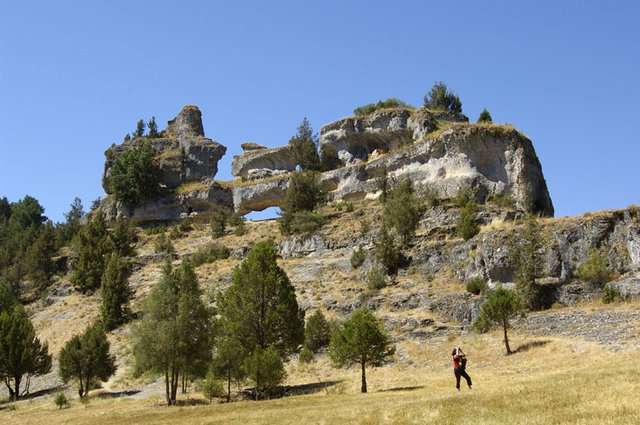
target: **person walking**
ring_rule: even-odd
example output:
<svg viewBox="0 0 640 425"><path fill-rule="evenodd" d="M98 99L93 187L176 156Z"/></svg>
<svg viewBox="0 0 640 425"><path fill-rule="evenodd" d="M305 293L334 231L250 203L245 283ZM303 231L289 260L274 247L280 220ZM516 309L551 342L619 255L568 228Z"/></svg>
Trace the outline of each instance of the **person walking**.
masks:
<svg viewBox="0 0 640 425"><path fill-rule="evenodd" d="M472 387L472 382L470 376L466 372L466 361L467 363L466 354L461 350L458 346L457 348L453 348L452 353L454 365L454 372L456 379L456 387L459 392L460 388L460 378L463 377L466 379L469 389L473 388Z"/></svg>

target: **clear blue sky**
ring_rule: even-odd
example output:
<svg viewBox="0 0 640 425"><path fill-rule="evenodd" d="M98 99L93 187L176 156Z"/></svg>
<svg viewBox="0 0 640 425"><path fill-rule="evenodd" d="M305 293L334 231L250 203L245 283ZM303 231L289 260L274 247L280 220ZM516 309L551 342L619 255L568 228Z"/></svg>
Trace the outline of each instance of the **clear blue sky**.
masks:
<svg viewBox="0 0 640 425"><path fill-rule="evenodd" d="M51 219L60 222L75 196L80 196L87 210L92 200L104 195L100 182L106 148L134 129L137 119L155 116L162 129L187 103L200 106L206 135L229 148L219 165L218 179L230 179L230 162L245 140L271 146L285 145L305 115L315 129L352 113L353 107L394 96L419 107L425 93L435 81L444 80L462 99L464 113L474 122L485 106L496 122L512 123L531 138L541 162L558 217L639 203L640 151L638 119L640 92L640 3L636 1L347 1L54 1L0 0L0 194L15 202L28 194L38 199Z"/></svg>

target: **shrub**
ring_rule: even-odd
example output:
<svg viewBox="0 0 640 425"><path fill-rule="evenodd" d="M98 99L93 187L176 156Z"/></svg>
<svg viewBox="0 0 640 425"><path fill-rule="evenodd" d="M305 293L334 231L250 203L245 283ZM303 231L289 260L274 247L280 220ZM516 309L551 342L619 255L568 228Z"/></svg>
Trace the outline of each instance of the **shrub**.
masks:
<svg viewBox="0 0 640 425"><path fill-rule="evenodd" d="M178 230L182 233L186 233L192 230L193 230L193 228L192 223L190 218L187 217L182 220L178 226Z"/></svg>
<svg viewBox="0 0 640 425"><path fill-rule="evenodd" d="M60 409L69 407L69 403L64 393L59 393L54 399L54 404Z"/></svg>
<svg viewBox="0 0 640 425"><path fill-rule="evenodd" d="M285 196L285 201L284 210L288 212L296 212L304 210L311 211L321 204L325 202L326 194L319 182L319 176L317 172L309 171L303 171L301 172L293 172L291 176Z"/></svg>
<svg viewBox="0 0 640 425"><path fill-rule="evenodd" d="M428 109L439 110L447 110L459 113L462 111L462 105L458 96L448 90L446 84L441 81L435 83L431 90L424 96L424 107Z"/></svg>
<svg viewBox="0 0 640 425"><path fill-rule="evenodd" d="M479 116L477 123L492 123L492 118L490 114L487 110L485 107Z"/></svg>
<svg viewBox="0 0 640 425"><path fill-rule="evenodd" d="M286 375L284 368L283 362L276 349L272 345L266 349L257 346L253 352L245 359L245 369L250 379L256 383L256 387L258 391L263 390L269 391L274 389L282 382Z"/></svg>
<svg viewBox="0 0 640 425"><path fill-rule="evenodd" d="M413 238L423 211L423 207L421 201L415 196L415 192L412 181L407 178L393 185L386 197L384 204L384 215L385 223L395 229L397 233L401 238L403 246L406 246Z"/></svg>
<svg viewBox="0 0 640 425"><path fill-rule="evenodd" d="M587 261L576 268L576 274L580 279L593 284L604 284L611 280L612 272L608 269L609 263L606 253L598 251L594 247L588 251L589 255Z"/></svg>
<svg viewBox="0 0 640 425"><path fill-rule="evenodd" d="M380 100L376 103L371 103L363 106L357 107L353 110L354 115L360 116L364 116L369 115L380 109L393 108L404 108L408 107L413 109L414 108L401 100L396 98L389 98L385 100Z"/></svg>
<svg viewBox="0 0 640 425"><path fill-rule="evenodd" d="M383 288L386 286L385 275L384 271L383 271L381 266L377 264L373 264L366 277L367 288L371 290L378 290Z"/></svg>
<svg viewBox="0 0 640 425"><path fill-rule="evenodd" d="M362 219L360 222L360 231L362 235L364 235L368 233L370 229L370 221L367 219Z"/></svg>
<svg viewBox="0 0 640 425"><path fill-rule="evenodd" d="M208 399L210 404L214 398L224 397L225 393L224 386L222 381L216 377L214 372L211 368L207 373L204 381L202 384L202 392L204 397Z"/></svg>
<svg viewBox="0 0 640 425"><path fill-rule="evenodd" d="M158 225L156 226L149 227L144 230L145 234L149 236L157 234L164 233L168 230L166 225Z"/></svg>
<svg viewBox="0 0 640 425"><path fill-rule="evenodd" d="M207 263L211 263L215 261L229 258L230 254L230 249L223 245L214 244L210 244L206 246L199 249L191 255L191 261L194 267Z"/></svg>
<svg viewBox="0 0 640 425"><path fill-rule="evenodd" d="M609 304L609 303L621 300L621 296L620 292L616 289L609 286L605 286L603 289L601 297L603 303L605 304Z"/></svg>
<svg viewBox="0 0 640 425"><path fill-rule="evenodd" d="M402 262L402 256L396 243L394 235L388 231L387 227L383 225L375 245L375 256L378 263L383 266L386 274L395 275Z"/></svg>
<svg viewBox="0 0 640 425"><path fill-rule="evenodd" d="M430 208L434 208L440 204L440 199L437 191L430 188L426 188L424 193L425 205L426 206Z"/></svg>
<svg viewBox="0 0 640 425"><path fill-rule="evenodd" d="M179 226L173 226L170 231L169 234L168 238L172 240L175 240L180 238L183 236L179 228Z"/></svg>
<svg viewBox="0 0 640 425"><path fill-rule="evenodd" d="M456 230L456 234L466 240L470 239L480 232L479 226L477 221L475 217L475 211L476 209L473 203L469 202L462 210L458 219L455 226Z"/></svg>
<svg viewBox="0 0 640 425"><path fill-rule="evenodd" d="M462 208L466 206L469 203L474 201L472 191L469 185L463 185L458 187L458 188L452 199L455 206Z"/></svg>
<svg viewBox="0 0 640 425"><path fill-rule="evenodd" d="M479 276L475 277L468 282L466 286L466 290L476 295L488 293L489 288L486 281L483 277Z"/></svg>
<svg viewBox="0 0 640 425"><path fill-rule="evenodd" d="M281 233L285 235L296 234L309 234L321 228L325 224L325 220L323 216L312 211L303 210L292 213L288 211L282 214L279 224Z"/></svg>
<svg viewBox="0 0 640 425"><path fill-rule="evenodd" d="M299 362L306 364L310 363L314 358L314 354L312 350L305 346L304 346L301 350L298 358Z"/></svg>
<svg viewBox="0 0 640 425"><path fill-rule="evenodd" d="M497 194L492 193L487 196L486 201L499 207L506 208L511 208L515 207L516 203L515 199L511 193Z"/></svg>
<svg viewBox="0 0 640 425"><path fill-rule="evenodd" d="M161 233L157 238L154 244L154 251L157 253L174 254L175 250L170 238L166 237L165 233Z"/></svg>
<svg viewBox="0 0 640 425"><path fill-rule="evenodd" d="M362 265L366 258L366 253L364 249L363 248L362 244L360 244L357 249L353 251L350 261L353 268L356 269L361 265Z"/></svg>

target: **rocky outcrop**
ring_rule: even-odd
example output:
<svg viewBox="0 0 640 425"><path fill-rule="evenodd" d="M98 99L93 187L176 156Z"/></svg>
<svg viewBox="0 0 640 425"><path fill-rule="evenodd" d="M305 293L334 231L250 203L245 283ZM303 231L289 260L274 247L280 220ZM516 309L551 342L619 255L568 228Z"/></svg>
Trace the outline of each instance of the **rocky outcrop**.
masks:
<svg viewBox="0 0 640 425"><path fill-rule="evenodd" d="M419 140L438 128L437 121L456 122L468 122L468 118L464 115L452 112L438 111L430 111L423 108L416 110L402 108L379 110L368 116L357 116L346 118L324 126L320 131L319 144L322 160L327 168L333 169L367 160L369 155L376 150L388 151L395 150L401 145L413 140Z"/></svg>
<svg viewBox="0 0 640 425"><path fill-rule="evenodd" d="M288 177L283 177L264 180L255 183L238 185L232 189L233 206L236 213L244 215L252 211L261 211L269 207L277 207L281 206L284 200L285 193L289 183Z"/></svg>
<svg viewBox="0 0 640 425"><path fill-rule="evenodd" d="M201 214L206 216L214 206L222 206L230 209L233 207L232 194L228 189L223 188L212 180L205 179L201 188L188 193L180 194L172 192L166 192L162 195L154 199L145 201L135 205L128 205L109 196L102 199L100 208L105 214L105 220L114 221L121 213L125 219L133 219L140 223L163 222L175 222L185 215Z"/></svg>
<svg viewBox="0 0 640 425"><path fill-rule="evenodd" d="M196 106L186 105L177 117L170 121L167 129L157 138L136 138L118 145L114 145L105 152L106 158L102 180L103 189L109 194L109 172L116 158L120 156L124 151L134 148L147 139L157 152L159 164L162 170L162 177L161 184L167 188L174 188L182 183L207 178L213 178L218 171L217 164L226 151L226 147L204 136L200 111Z"/></svg>
<svg viewBox="0 0 640 425"><path fill-rule="evenodd" d="M295 169L295 164L292 158L292 153L289 145L273 148L268 148L252 143L242 145L244 151L242 155L234 157L232 164L231 172L234 177L245 177L254 180L287 173Z"/></svg>

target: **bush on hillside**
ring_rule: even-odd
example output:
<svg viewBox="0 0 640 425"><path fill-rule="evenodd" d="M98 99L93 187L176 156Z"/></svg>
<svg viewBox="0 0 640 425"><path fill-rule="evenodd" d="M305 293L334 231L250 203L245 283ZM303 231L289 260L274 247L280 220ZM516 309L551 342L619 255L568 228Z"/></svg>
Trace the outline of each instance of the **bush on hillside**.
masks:
<svg viewBox="0 0 640 425"><path fill-rule="evenodd" d="M357 116L364 116L369 115L380 109L393 108L414 108L405 102L399 99L395 98L389 98L385 100L380 100L376 103L372 103L362 106L356 107L353 112Z"/></svg>
<svg viewBox="0 0 640 425"><path fill-rule="evenodd" d="M458 96L450 91L449 90L444 82L440 81L435 83L431 90L424 96L424 107L428 109L437 110L447 110L453 112L462 113L462 105Z"/></svg>

